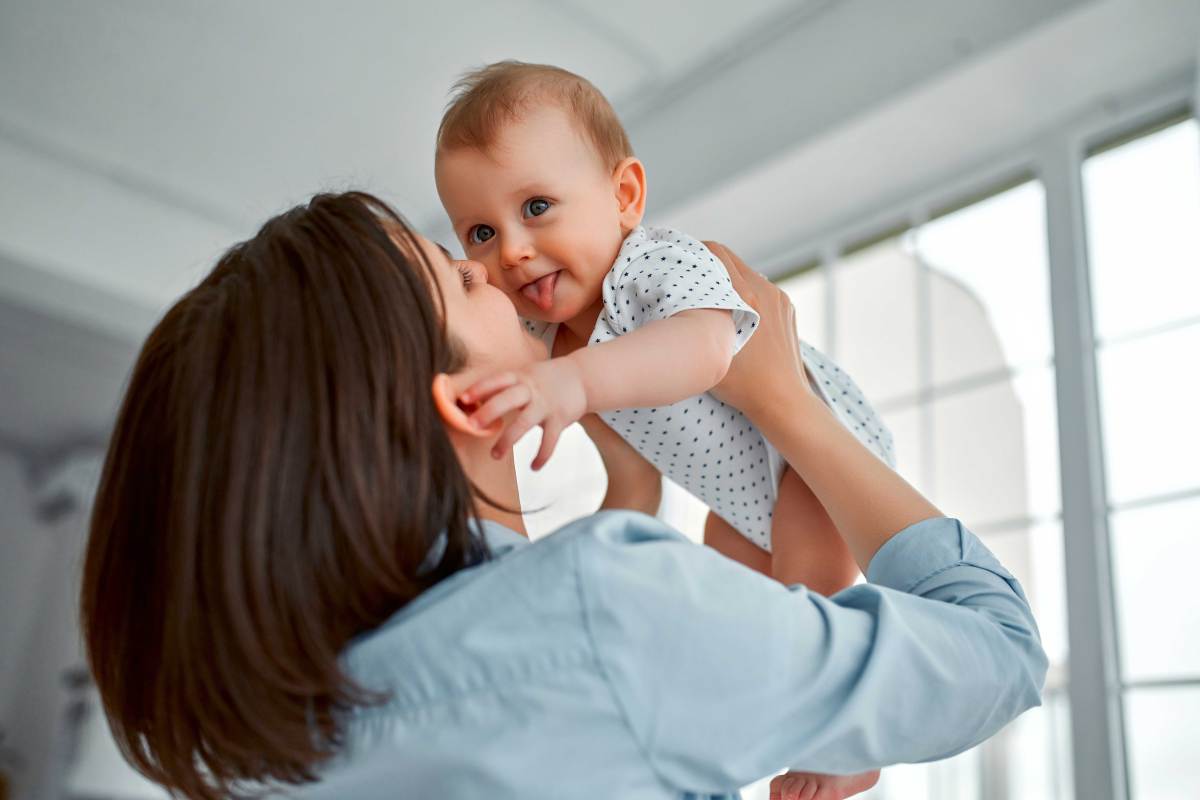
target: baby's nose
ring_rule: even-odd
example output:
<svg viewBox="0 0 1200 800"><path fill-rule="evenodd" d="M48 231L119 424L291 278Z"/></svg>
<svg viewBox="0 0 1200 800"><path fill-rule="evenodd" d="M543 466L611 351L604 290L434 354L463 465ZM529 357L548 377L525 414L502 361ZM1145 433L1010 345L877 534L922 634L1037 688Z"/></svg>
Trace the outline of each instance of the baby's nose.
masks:
<svg viewBox="0 0 1200 800"><path fill-rule="evenodd" d="M531 240L527 238L522 238L515 240L511 239L505 242L501 250L502 255L501 262L507 268L517 266L531 259L536 255L536 251Z"/></svg>

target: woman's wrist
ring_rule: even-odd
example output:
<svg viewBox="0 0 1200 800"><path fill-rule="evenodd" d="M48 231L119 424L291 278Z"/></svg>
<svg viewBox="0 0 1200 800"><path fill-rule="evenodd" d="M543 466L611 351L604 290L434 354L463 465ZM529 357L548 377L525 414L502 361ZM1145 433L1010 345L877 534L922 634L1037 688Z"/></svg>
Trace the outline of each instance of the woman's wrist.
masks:
<svg viewBox="0 0 1200 800"><path fill-rule="evenodd" d="M776 431L795 422L798 415L826 409L823 402L814 394L804 375L788 370L780 370L769 376L758 385L757 389L734 404L764 433L768 440L774 439Z"/></svg>
<svg viewBox="0 0 1200 800"><path fill-rule="evenodd" d="M797 461L796 471L804 477L799 465L809 460L803 456L819 446L821 427L836 422L823 402L809 391L794 386L786 395L775 395L771 402L761 404L754 412L746 414L767 440L775 444L789 462Z"/></svg>
<svg viewBox="0 0 1200 800"><path fill-rule="evenodd" d="M830 516L864 573L877 549L894 534L916 522L940 515L937 509L861 443L835 416L817 395L806 387L784 400L772 395L772 402L759 404L750 419L776 448L799 477L807 483Z"/></svg>

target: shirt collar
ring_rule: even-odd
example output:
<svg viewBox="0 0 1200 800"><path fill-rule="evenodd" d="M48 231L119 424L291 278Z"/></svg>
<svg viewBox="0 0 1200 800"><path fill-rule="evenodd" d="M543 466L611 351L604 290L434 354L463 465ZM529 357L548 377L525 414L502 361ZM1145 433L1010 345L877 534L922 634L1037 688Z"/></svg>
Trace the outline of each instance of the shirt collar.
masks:
<svg viewBox="0 0 1200 800"><path fill-rule="evenodd" d="M479 520L479 528L490 551L494 557L500 557L512 551L531 544L529 538L497 522L489 520Z"/></svg>
<svg viewBox="0 0 1200 800"><path fill-rule="evenodd" d="M528 538L494 521L479 519L468 523L476 526L476 530L482 537L492 557L497 558L530 543ZM424 574L434 568L441 559L446 547L446 535L444 531L439 534L430 547L425 558L418 570L418 574Z"/></svg>
<svg viewBox="0 0 1200 800"><path fill-rule="evenodd" d="M471 523L483 538L493 559L499 559L530 544L529 539L499 523L480 519ZM471 571L472 567L466 567L426 590L408 603L377 628L360 635L354 644L371 639L381 631L403 620L448 590ZM444 552L446 544L446 535L443 531L433 542L418 573L432 569L438 562Z"/></svg>

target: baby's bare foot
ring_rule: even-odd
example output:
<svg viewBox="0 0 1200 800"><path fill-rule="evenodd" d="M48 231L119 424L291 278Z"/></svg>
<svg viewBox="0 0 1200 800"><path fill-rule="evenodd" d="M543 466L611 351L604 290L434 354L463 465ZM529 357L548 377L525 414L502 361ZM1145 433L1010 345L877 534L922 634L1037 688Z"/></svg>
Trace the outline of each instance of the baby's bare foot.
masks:
<svg viewBox="0 0 1200 800"><path fill-rule="evenodd" d="M877 770L854 775L842 776L800 772L788 772L773 779L770 784L770 800L842 800L872 788L878 781L881 773Z"/></svg>

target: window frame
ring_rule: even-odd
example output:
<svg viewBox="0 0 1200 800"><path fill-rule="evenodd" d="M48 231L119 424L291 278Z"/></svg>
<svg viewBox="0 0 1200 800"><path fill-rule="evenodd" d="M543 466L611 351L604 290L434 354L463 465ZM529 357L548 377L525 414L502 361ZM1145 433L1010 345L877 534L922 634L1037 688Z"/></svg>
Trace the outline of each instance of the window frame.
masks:
<svg viewBox="0 0 1200 800"><path fill-rule="evenodd" d="M851 217L762 261L763 272L780 280L792 276L816 254L826 287L826 347L837 353L833 268L841 257L903 230L911 230L931 220L1033 178L1041 181L1044 188L1058 424L1063 537L1069 649L1066 691L1070 706L1073 795L1091 800L1129 800L1132 794L1129 778L1129 749L1125 741L1124 690L1130 688L1121 676L1113 573L1096 366L1097 340L1093 323L1083 199L1083 162L1091 155L1196 115L1191 74L1123 96L1113 97L1084 114L1068 118L1015 149L933 181L904 201L862 209ZM1004 797L1004 776L985 768L980 797L986 799Z"/></svg>

